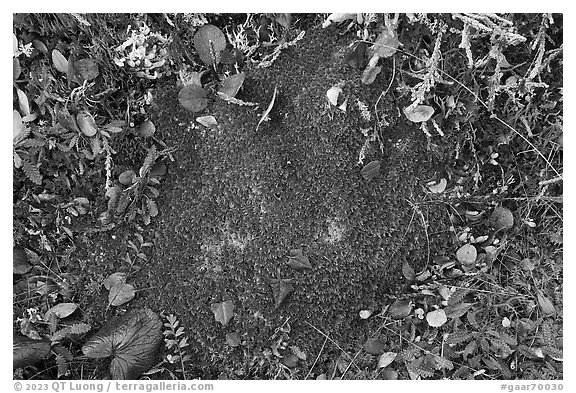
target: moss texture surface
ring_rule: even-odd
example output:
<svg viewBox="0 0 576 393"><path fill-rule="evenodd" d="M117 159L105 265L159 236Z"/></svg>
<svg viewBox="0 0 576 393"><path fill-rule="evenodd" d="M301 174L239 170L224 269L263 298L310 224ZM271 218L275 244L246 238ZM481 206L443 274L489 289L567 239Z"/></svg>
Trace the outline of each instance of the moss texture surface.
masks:
<svg viewBox="0 0 576 393"><path fill-rule="evenodd" d="M283 52L270 68L249 70L238 99L260 103L260 109L238 106L213 98L205 111L199 114L188 112L178 104L176 87L157 91L155 121L162 139L170 146L179 147L159 200L160 214L156 223L155 255L138 277L153 288L142 293L142 301L152 308L176 314L187 328L199 365L205 367L205 377L217 377L219 372L241 359L254 359L271 345L270 337L290 316L291 344L296 345L313 361L325 339L305 322L309 322L346 348L365 342L367 332L358 316L359 309L381 309L387 295L397 292L403 283L401 264L406 259L417 269L426 259L426 242L415 238L416 230L406 231L413 215L409 202L422 193L421 181L430 174L429 154L425 151L426 139L417 126L402 117L391 94L380 99L379 115L388 121L379 128L384 142L384 154L374 141L364 161L381 160L381 174L368 181L361 176L358 155L365 140L361 130L374 127L374 105L390 80L391 64L384 62L384 70L370 87L360 83L361 72L346 66L344 59L346 48L351 41L331 29L308 32L304 39ZM292 278L295 291L275 310L269 279L277 277L279 269L281 278ZM209 305L226 300L234 301L236 314L226 327L215 321ZM325 91L341 81L348 101L346 113L328 105ZM313 266L313 270L298 272L285 265L291 249L301 248ZM260 115L271 99L275 86L278 91L270 122L256 129ZM212 131L195 122L195 117L213 114L219 126ZM245 343L235 350L226 345L225 334L236 331ZM371 110L372 120L368 122L362 117L357 104L358 99Z"/></svg>

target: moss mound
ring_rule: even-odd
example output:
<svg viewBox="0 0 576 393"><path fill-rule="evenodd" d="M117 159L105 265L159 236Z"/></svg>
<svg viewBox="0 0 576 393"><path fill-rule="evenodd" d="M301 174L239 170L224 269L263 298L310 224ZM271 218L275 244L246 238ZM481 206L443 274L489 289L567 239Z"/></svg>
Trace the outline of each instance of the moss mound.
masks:
<svg viewBox="0 0 576 393"><path fill-rule="evenodd" d="M366 139L360 130L374 127L374 104L391 79L385 70L370 87L360 83L361 72L347 67L343 58L351 38L339 37L335 30L309 31L302 41L285 51L270 68L249 71L239 99L260 103L260 110L233 105L213 98L204 114L217 118L218 126L214 131L194 124L197 116L179 106L176 89L163 89L156 100L157 126L167 144L179 148L162 193L154 259L141 273L153 289L143 292L143 301L151 307L178 315L186 327L201 365L207 366L204 377L214 377L241 358L248 362L270 347L272 332L290 317L292 343L313 358L325 340L305 321L326 332L343 346L364 343L366 333L358 317L358 310L382 307L386 294L397 292L402 282L400 267L406 257L416 269L425 259L427 246L410 232L404 236L413 213L408 202L421 192L420 182L425 176L429 164L422 133L400 116L395 101L384 96L379 103L379 116L389 124L380 124L385 147L383 155L375 141L367 152L365 163L376 159L382 161L381 174L368 181L361 176L358 155ZM278 269L282 278L292 278L295 290L276 311L268 279L277 277ZM209 304L233 299L236 315L225 328L214 320ZM348 101L347 113L327 105L326 90L341 81ZM313 270L301 272L290 269L286 264L291 249L301 248L313 266ZM245 355L234 358L225 340L225 334L234 330L244 342ZM262 110L267 107L276 86L278 91L270 122L255 130ZM359 111L358 101L366 104L373 114L368 122Z"/></svg>

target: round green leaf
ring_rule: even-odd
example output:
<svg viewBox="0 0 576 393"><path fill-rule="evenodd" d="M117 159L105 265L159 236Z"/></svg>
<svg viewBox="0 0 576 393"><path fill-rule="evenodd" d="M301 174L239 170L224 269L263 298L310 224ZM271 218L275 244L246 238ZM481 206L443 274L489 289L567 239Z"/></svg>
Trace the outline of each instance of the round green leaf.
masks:
<svg viewBox="0 0 576 393"><path fill-rule="evenodd" d="M439 327L443 325L447 322L447 317L445 311L441 309L433 311L429 312L426 316L426 319L430 327Z"/></svg>
<svg viewBox="0 0 576 393"><path fill-rule="evenodd" d="M109 305L114 306L119 306L126 303L131 300L135 297L135 291L133 286L129 284L123 283L119 283L114 285L110 288L109 297L108 296L109 301Z"/></svg>
<svg viewBox="0 0 576 393"><path fill-rule="evenodd" d="M220 52L226 48L226 39L222 31L217 27L211 24L207 24L199 28L193 39L195 48L201 59L206 65L212 66L215 62L217 65L220 61Z"/></svg>
<svg viewBox="0 0 576 393"><path fill-rule="evenodd" d="M178 98L181 105L188 110L194 112L199 112L206 108L208 104L207 94L205 90L200 86L194 85L188 85L181 89L178 95Z"/></svg>
<svg viewBox="0 0 576 393"><path fill-rule="evenodd" d="M464 265L471 265L475 263L477 258L477 250L473 245L469 244L465 244L457 250L456 256L458 261Z"/></svg>

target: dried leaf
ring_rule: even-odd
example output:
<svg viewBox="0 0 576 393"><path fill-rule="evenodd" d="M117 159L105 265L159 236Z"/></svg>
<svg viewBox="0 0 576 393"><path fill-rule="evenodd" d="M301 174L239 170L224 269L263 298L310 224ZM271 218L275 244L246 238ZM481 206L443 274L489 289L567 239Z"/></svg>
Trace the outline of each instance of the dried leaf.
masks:
<svg viewBox="0 0 576 393"><path fill-rule="evenodd" d="M327 98L331 105L336 106L338 101L339 96L343 91L340 86L336 85L332 87L326 92L326 94Z"/></svg>
<svg viewBox="0 0 576 393"><path fill-rule="evenodd" d="M556 313L555 307L554 306L551 300L547 297L540 291L537 292L537 297L538 303L544 315L548 316L553 315Z"/></svg>
<svg viewBox="0 0 576 393"><path fill-rule="evenodd" d="M272 289L275 306L275 309L277 309L289 294L294 291L294 287L292 285L292 279L270 279L270 285Z"/></svg>
<svg viewBox="0 0 576 393"><path fill-rule="evenodd" d="M361 310L359 313L359 317L362 319L367 319L372 315L372 311L368 310Z"/></svg>
<svg viewBox="0 0 576 393"><path fill-rule="evenodd" d="M229 346L234 347L238 347L240 344L240 339L239 335L235 332L231 332L226 334L226 342Z"/></svg>
<svg viewBox="0 0 576 393"><path fill-rule="evenodd" d="M427 185L430 192L437 194L441 193L445 191L447 185L447 181L445 178L441 178L437 183L435 182L432 183Z"/></svg>
<svg viewBox="0 0 576 393"><path fill-rule="evenodd" d="M393 352L385 352L380 356L378 364L378 368L382 368L386 367L392 363L395 359L397 357L397 353Z"/></svg>
<svg viewBox="0 0 576 393"><path fill-rule="evenodd" d="M245 79L245 73L241 72L241 73L229 76L223 80L219 92L220 92L230 97L235 97L242 85Z"/></svg>
<svg viewBox="0 0 576 393"><path fill-rule="evenodd" d="M59 72L66 74L68 73L68 61L59 50L55 49L52 52L52 60L55 67Z"/></svg>
<svg viewBox="0 0 576 393"><path fill-rule="evenodd" d="M230 320L234 315L234 303L230 300L219 303L215 303L211 304L211 310L215 316L215 320L219 322L224 326L227 325Z"/></svg>
<svg viewBox="0 0 576 393"><path fill-rule="evenodd" d="M378 75L382 70L382 68L378 66L374 66L372 67L367 67L364 71L362 75L362 79L361 80L363 84L369 85L373 83Z"/></svg>
<svg viewBox="0 0 576 393"><path fill-rule="evenodd" d="M401 319L405 318L411 314L413 306L409 300L398 299L391 305L388 311L391 317L395 319Z"/></svg>
<svg viewBox="0 0 576 393"><path fill-rule="evenodd" d="M45 314L45 319L48 319L50 315L54 315L61 319L69 316L77 310L78 305L74 303L59 303L48 310Z"/></svg>
<svg viewBox="0 0 576 393"><path fill-rule="evenodd" d="M115 285L121 283L125 283L127 277L126 273L116 272L107 277L103 282L104 287L108 290L109 290Z"/></svg>
<svg viewBox="0 0 576 393"><path fill-rule="evenodd" d="M256 130L257 131L261 123L269 120L269 115L273 107L277 93L277 87L275 87L273 94L273 96L269 105L262 115L257 125Z"/></svg>
<svg viewBox="0 0 576 393"><path fill-rule="evenodd" d="M207 94L205 90L200 86L196 85L188 85L181 89L178 95L178 99L181 105L186 109L193 112L199 112L206 108L208 104Z"/></svg>
<svg viewBox="0 0 576 393"><path fill-rule="evenodd" d="M399 45L399 42L394 32L387 29L385 29L377 38L373 46L373 51L383 58L390 57L394 55Z"/></svg>
<svg viewBox="0 0 576 393"><path fill-rule="evenodd" d="M377 160L376 160L369 163L362 168L361 173L362 177L366 180L370 180L379 174L381 166L381 162Z"/></svg>
<svg viewBox="0 0 576 393"><path fill-rule="evenodd" d="M99 358L112 357L110 365L110 372L113 379L137 379L141 373L150 369L157 361L156 357L158 349L162 341L162 321L157 314L146 308L139 310L131 310L117 319L107 323L103 328L86 342L81 349L84 355L90 358Z"/></svg>
<svg viewBox="0 0 576 393"><path fill-rule="evenodd" d="M424 122L428 120L433 116L434 110L431 106L425 105L419 105L410 111L408 107L404 109L404 113L408 120L417 123Z"/></svg>
<svg viewBox="0 0 576 393"><path fill-rule="evenodd" d="M214 116L204 116L196 118L196 121L203 125L204 126L211 129L216 127L218 125L217 121Z"/></svg>
<svg viewBox="0 0 576 393"><path fill-rule="evenodd" d="M135 291L133 286L129 284L123 283L118 283L114 285L110 288L108 300L110 306L119 306L126 303L131 300L135 297Z"/></svg>
<svg viewBox="0 0 576 393"><path fill-rule="evenodd" d="M24 249L13 247L13 274L24 274L32 269L33 265L29 263L27 254Z"/></svg>
<svg viewBox="0 0 576 393"><path fill-rule="evenodd" d="M402 271L403 275L408 281L412 281L414 280L416 275L414 270L411 266L407 261L405 261L402 266Z"/></svg>
<svg viewBox="0 0 576 393"><path fill-rule="evenodd" d="M206 65L211 66L215 63L216 64L220 63L220 52L226 49L226 39L223 32L217 27L210 24L206 24L198 29L193 39L195 48L201 59Z"/></svg>
<svg viewBox="0 0 576 393"><path fill-rule="evenodd" d="M457 250L456 255L458 261L464 265L472 265L476 262L477 256L477 250L473 245L469 244L465 244Z"/></svg>
<svg viewBox="0 0 576 393"><path fill-rule="evenodd" d="M325 28L329 26L333 23L339 23L347 20L356 18L356 14L354 13L333 13L328 16L328 17L324 23L323 21L322 28Z"/></svg>
<svg viewBox="0 0 576 393"><path fill-rule="evenodd" d="M385 344L383 340L370 338L365 342L364 347L364 349L369 353L373 355L378 355L383 354L385 349Z"/></svg>
<svg viewBox="0 0 576 393"><path fill-rule="evenodd" d="M445 312L442 308L438 310L433 311L429 312L426 316L426 319L430 327L439 327L443 325L447 322L447 317Z"/></svg>
<svg viewBox="0 0 576 393"><path fill-rule="evenodd" d="M84 81L90 81L96 78L99 74L99 69L97 64L94 60L89 58L88 58L78 60L73 63L73 69L74 75L81 84Z"/></svg>
<svg viewBox="0 0 576 393"><path fill-rule="evenodd" d="M288 266L292 268L297 270L308 269L312 269L312 266L309 261L308 257L304 256L301 249L295 249L290 251L291 256L289 258L287 262Z"/></svg>

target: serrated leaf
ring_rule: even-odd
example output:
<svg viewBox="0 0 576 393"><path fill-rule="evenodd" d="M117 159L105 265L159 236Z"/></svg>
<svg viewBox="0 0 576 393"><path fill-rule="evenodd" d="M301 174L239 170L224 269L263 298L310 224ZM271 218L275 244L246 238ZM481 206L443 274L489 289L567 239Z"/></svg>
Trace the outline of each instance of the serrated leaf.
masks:
<svg viewBox="0 0 576 393"><path fill-rule="evenodd" d="M477 256L477 250L473 245L469 244L465 244L457 250L456 255L458 261L464 265L472 265L476 262Z"/></svg>
<svg viewBox="0 0 576 393"><path fill-rule="evenodd" d="M156 357L158 349L162 341L162 322L158 315L146 307L145 309L131 310L117 319L109 322L83 345L82 351L88 358L99 358L112 357L109 369L113 379L135 379L143 372L151 368L157 361Z"/></svg>
<svg viewBox="0 0 576 393"><path fill-rule="evenodd" d="M373 355L378 355L383 354L385 349L385 344L383 340L370 338L365 342L364 347L364 349L369 353Z"/></svg>
<svg viewBox="0 0 576 393"><path fill-rule="evenodd" d="M68 61L59 50L55 49L52 52L52 60L55 67L59 72L66 74L68 73Z"/></svg>
<svg viewBox="0 0 576 393"><path fill-rule="evenodd" d="M398 354L394 352L384 352L380 357L378 363L378 368L382 368L386 367L392 363L396 358Z"/></svg>
<svg viewBox="0 0 576 393"><path fill-rule="evenodd" d="M489 219L489 224L494 230L509 229L513 227L514 222L514 218L512 213L509 209L499 206L494 209Z"/></svg>
<svg viewBox="0 0 576 393"><path fill-rule="evenodd" d="M217 27L210 24L206 24L198 29L198 30L194 36L194 46L201 59L206 65L211 66L220 62L220 52L226 49L226 39L222 31Z"/></svg>
<svg viewBox="0 0 576 393"><path fill-rule="evenodd" d="M29 180L38 185L42 185L42 179L43 179L39 169L36 165L31 164L28 160L24 159L22 159L22 168L25 174Z"/></svg>
<svg viewBox="0 0 576 393"><path fill-rule="evenodd" d="M476 303L459 303L455 304L452 304L445 307L444 312L445 312L447 317L450 318L458 318L462 316L468 312L468 310Z"/></svg>
<svg viewBox="0 0 576 393"><path fill-rule="evenodd" d="M302 249L295 249L290 251L291 256L289 258L287 262L288 266L292 268L297 270L308 269L312 269L312 266L309 261L309 258L303 255Z"/></svg>
<svg viewBox="0 0 576 393"><path fill-rule="evenodd" d="M223 326L227 325L230 320L234 315L234 303L230 300L219 303L215 303L211 304L211 310L214 314L216 321L220 322Z"/></svg>
<svg viewBox="0 0 576 393"><path fill-rule="evenodd" d="M241 72L241 73L229 76L223 80L220 88L219 92L233 98L235 97L242 85L245 79L245 73Z"/></svg>
<svg viewBox="0 0 576 393"><path fill-rule="evenodd" d="M156 203L153 199L149 198L147 200L147 206L149 214L151 217L155 217L157 216L159 211L158 210Z"/></svg>
<svg viewBox="0 0 576 393"><path fill-rule="evenodd" d="M110 306L119 306L126 303L131 300L135 297L135 291L133 286L129 284L123 283L117 283L111 287L109 292L108 301Z"/></svg>
<svg viewBox="0 0 576 393"><path fill-rule="evenodd" d="M445 312L442 308L438 310L433 311L429 312L426 316L426 319L430 327L439 327L443 325L447 322L447 317Z"/></svg>
<svg viewBox="0 0 576 393"><path fill-rule="evenodd" d="M207 94L205 90L200 86L196 85L189 85L182 88L179 93L178 96L179 103L186 109L193 112L199 112L206 108L208 104Z"/></svg>
<svg viewBox="0 0 576 393"><path fill-rule="evenodd" d="M277 309L289 294L294 291L294 287L292 285L292 279L270 279L270 285L272 289L275 306L275 309Z"/></svg>
<svg viewBox="0 0 576 393"><path fill-rule="evenodd" d="M121 284L125 283L127 277L126 273L118 272L116 272L107 277L103 282L104 287L108 290L110 290L114 285Z"/></svg>

